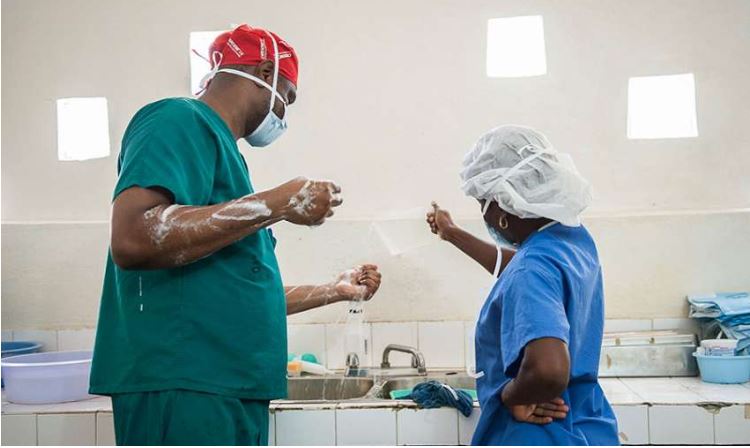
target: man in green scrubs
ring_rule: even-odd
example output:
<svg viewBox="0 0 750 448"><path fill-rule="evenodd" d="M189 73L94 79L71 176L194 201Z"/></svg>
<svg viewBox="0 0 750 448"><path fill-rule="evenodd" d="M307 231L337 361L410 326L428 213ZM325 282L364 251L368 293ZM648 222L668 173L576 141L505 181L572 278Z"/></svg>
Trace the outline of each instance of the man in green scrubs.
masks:
<svg viewBox="0 0 750 448"><path fill-rule="evenodd" d="M107 262L91 376L90 393L112 396L117 444L158 445L267 445L269 400L286 397L286 315L344 300L369 300L379 287L380 275L374 265L363 265L343 273L328 284L284 287L274 252L276 243L269 226L281 221L310 226L322 224L341 203L341 190L334 182L296 178L268 191L254 192L247 167L235 141L243 136L254 146L266 146L286 129L285 110L296 98L297 58L292 47L272 33L244 25L219 37L210 49L214 66L205 92L199 99L169 98L145 106L132 119L124 135L118 163L119 178L113 196L111 246Z"/></svg>

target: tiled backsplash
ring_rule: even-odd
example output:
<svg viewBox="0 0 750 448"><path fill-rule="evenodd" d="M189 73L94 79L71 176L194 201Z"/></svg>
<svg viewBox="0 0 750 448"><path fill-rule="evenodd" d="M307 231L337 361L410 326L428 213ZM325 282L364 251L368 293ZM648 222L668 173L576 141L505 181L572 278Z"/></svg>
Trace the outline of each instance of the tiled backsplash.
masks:
<svg viewBox="0 0 750 448"><path fill-rule="evenodd" d="M360 362L362 366L379 366L383 351L387 345L393 343L417 347L424 355L428 368L465 368L473 347L474 322L464 321L437 321L433 322L384 322L364 323L367 354ZM344 344L345 324L288 324L289 353L314 353L321 363L332 369L341 369L345 367L346 352ZM43 351L93 349L95 329L73 330L7 330L2 332L2 340L29 340L43 342ZM676 330L698 334L698 326L693 319L670 318L666 319L615 319L605 321L605 332L641 331L650 330ZM390 356L392 366L409 366L411 356L393 351Z"/></svg>

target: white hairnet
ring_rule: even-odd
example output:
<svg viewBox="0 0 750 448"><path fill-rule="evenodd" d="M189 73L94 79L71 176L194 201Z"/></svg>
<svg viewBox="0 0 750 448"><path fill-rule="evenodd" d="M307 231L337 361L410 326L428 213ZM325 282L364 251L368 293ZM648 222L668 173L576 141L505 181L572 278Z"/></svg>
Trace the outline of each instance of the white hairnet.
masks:
<svg viewBox="0 0 750 448"><path fill-rule="evenodd" d="M462 189L467 195L481 200L496 201L502 209L521 218L534 218L543 217L557 221L567 226L580 226L580 214L591 202L591 186L577 171L570 156L555 150L544 135L528 127L505 125L496 128L483 135L465 157L460 175L463 181Z"/></svg>

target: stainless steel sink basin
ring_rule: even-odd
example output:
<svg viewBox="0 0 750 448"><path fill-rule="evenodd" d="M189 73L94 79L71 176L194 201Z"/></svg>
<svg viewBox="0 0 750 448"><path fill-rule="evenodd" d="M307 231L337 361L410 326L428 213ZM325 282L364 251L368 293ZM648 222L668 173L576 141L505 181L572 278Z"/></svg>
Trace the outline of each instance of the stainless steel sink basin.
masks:
<svg viewBox="0 0 750 448"><path fill-rule="evenodd" d="M326 400L342 400L359 398L364 397L373 386L374 382L372 378L352 378L340 376L330 377L310 377L288 378L288 400L303 401Z"/></svg>
<svg viewBox="0 0 750 448"><path fill-rule="evenodd" d="M475 379L465 374L428 374L427 376L423 376L396 378L385 381L373 394L376 398L385 399L390 399L390 392L394 390L405 389L410 389L419 384L431 380L436 380L454 388L465 389L476 389L476 383Z"/></svg>

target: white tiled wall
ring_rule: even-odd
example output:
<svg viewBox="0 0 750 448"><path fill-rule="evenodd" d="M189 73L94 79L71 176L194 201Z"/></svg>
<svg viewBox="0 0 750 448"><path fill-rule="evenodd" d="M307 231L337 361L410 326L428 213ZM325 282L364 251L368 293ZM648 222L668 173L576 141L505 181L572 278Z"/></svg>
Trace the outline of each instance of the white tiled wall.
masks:
<svg viewBox="0 0 750 448"><path fill-rule="evenodd" d="M336 445L380 445L396 445L397 441L396 418L396 413L394 409L382 408L384 409L342 409L336 410Z"/></svg>
<svg viewBox="0 0 750 448"><path fill-rule="evenodd" d="M741 406L724 407L715 415L699 407L685 403L705 401L706 395L717 396L717 385L710 385L691 379L657 381L629 378L601 380L608 397L621 403L632 402L637 405L619 405L614 407L619 421L622 442L626 444L661 443L713 443L746 443L750 440L750 411ZM468 420L452 409L423 410L418 412L406 408L396 412L389 409L328 409L313 411L283 411L270 414L269 444L305 444L469 444L479 414L478 408ZM473 337L473 322L441 321L437 322L378 322L366 325L368 353L362 365L379 365L383 349L387 344L396 343L418 347L424 354L428 368L463 368L470 353L469 339ZM32 415L3 415L3 444L67 443L108 445L115 441L111 413L95 413L83 401L78 414L48 414L37 417ZM346 354L343 347L345 326L341 324L289 324L289 350L295 353L313 353L331 368L343 368ZM45 350L92 349L95 329L51 331L3 331L3 340L35 340L45 343ZM676 329L687 331L696 328L690 319L621 320L607 321L607 331L633 331L655 329ZM645 395L684 406L649 406L638 404L638 395ZM744 396L750 389L744 386L720 387L728 398ZM391 358L393 365L409 365L409 357L394 352ZM375 420L376 425L366 423Z"/></svg>
<svg viewBox="0 0 750 448"><path fill-rule="evenodd" d="M96 435L95 414L46 414L38 415L37 419L38 425L37 433L39 445L80 445L91 446L96 445Z"/></svg>
<svg viewBox="0 0 750 448"><path fill-rule="evenodd" d="M272 446L277 444L276 439L276 423L275 414L273 413L269 413L269 425L268 442L269 446Z"/></svg>
<svg viewBox="0 0 750 448"><path fill-rule="evenodd" d="M303 405L303 409L273 411L269 417L269 445L410 445L414 444L465 445L469 444L481 412L477 407L469 418L465 418L452 408L422 410L386 408L355 409L345 406L334 409L318 409ZM652 405L613 405L618 420L621 442L626 445L661 444L747 444L750 439L750 405L734 405L721 408L705 408L695 405ZM114 444L112 412L105 410L93 412L63 413L47 409L48 414L2 414L2 445L89 445L94 443L101 446ZM87 409L83 406L75 409Z"/></svg>
<svg viewBox="0 0 750 448"><path fill-rule="evenodd" d="M475 336L476 326L475 322L471 321L465 321L464 324L464 365L473 369L473 372L476 368L475 364Z"/></svg>
<svg viewBox="0 0 750 448"><path fill-rule="evenodd" d="M115 439L113 415L114 414L102 412L96 414L96 445L101 446L115 446Z"/></svg>
<svg viewBox="0 0 750 448"><path fill-rule="evenodd" d="M95 335L95 330L91 329L85 329L83 330L62 330L58 332L58 346L60 351L79 350L93 350Z"/></svg>
<svg viewBox="0 0 750 448"><path fill-rule="evenodd" d="M463 368L471 361L474 321L451 321L413 322L377 322L365 324L368 354L361 362L363 366L379 366L385 345L395 343L417 347L423 352L428 368ZM325 365L334 369L343 369L345 362L344 338L345 324L290 324L288 328L289 352L298 354L312 353ZM89 350L93 348L96 329L56 330L2 330L3 341L38 341L44 344L42 351L67 350ZM666 318L662 319L615 319L605 321L605 331L631 331L671 329L696 333L698 328L694 320L685 318ZM411 361L409 355L393 352L390 358L393 366L408 366Z"/></svg>
<svg viewBox="0 0 750 448"><path fill-rule="evenodd" d="M58 351L58 331L42 330L18 330L13 332L13 340L18 341L33 341L42 343L42 347L40 351Z"/></svg>
<svg viewBox="0 0 750 448"><path fill-rule="evenodd" d="M458 441L458 412L452 408L439 408L418 410L412 409L402 409L397 412L398 445L456 445Z"/></svg>
<svg viewBox="0 0 750 448"><path fill-rule="evenodd" d="M459 368L464 366L464 357L465 335L464 325L462 321L447 321L443 322L418 322L418 331L419 349L423 354L428 368Z"/></svg>
<svg viewBox="0 0 750 448"><path fill-rule="evenodd" d="M648 319L607 319L605 322L604 331L605 333L618 332L643 331L648 331L653 329L652 324L653 326L652 320Z"/></svg>
<svg viewBox="0 0 750 448"><path fill-rule="evenodd" d="M699 334L700 331L698 321L694 319L684 318L657 318L652 320L652 330L679 330L688 333Z"/></svg>
<svg viewBox="0 0 750 448"><path fill-rule="evenodd" d="M2 330L2 341L30 341L43 343L40 351L46 352L50 351L89 350L93 350L95 335L95 329L86 328L86 329L43 330L34 329L20 330Z"/></svg>
<svg viewBox="0 0 750 448"><path fill-rule="evenodd" d="M750 444L750 405L733 406L720 409L718 413L714 415L715 431L715 441L717 444L728 445L732 444L741 445L746 445Z"/></svg>
<svg viewBox="0 0 750 448"><path fill-rule="evenodd" d="M382 361L382 354L386 346L390 344L399 344L414 347L418 347L418 327L416 322L385 322L383 323L372 323L372 335L373 361L376 366ZM407 367L411 365L411 355L398 352L391 352L389 356L389 361L392 367L405 366Z"/></svg>
<svg viewBox="0 0 750 448"><path fill-rule="evenodd" d="M346 324L325 324L326 338L326 347L327 351L326 355L327 365L328 369L344 369L346 360L347 353L345 343L346 339L345 337L347 328ZM367 352L364 357L364 359L360 359L360 366L372 366L372 349L371 324L364 324L364 336L366 340L365 345Z"/></svg>
<svg viewBox="0 0 750 448"><path fill-rule="evenodd" d="M650 444L657 444L675 445L684 444L710 444L714 443L713 413L694 405L676 406L656 405L649 408L649 424Z"/></svg>
<svg viewBox="0 0 750 448"><path fill-rule="evenodd" d="M275 412L276 428L276 443L281 446L336 445L336 437L335 410L331 409L323 410L287 410Z"/></svg>
<svg viewBox="0 0 750 448"><path fill-rule="evenodd" d="M621 444L634 445L641 445L648 444L649 436L648 406L644 405L636 405L632 406L612 406L617 419L619 437Z"/></svg>
<svg viewBox="0 0 750 448"><path fill-rule="evenodd" d="M290 324L288 327L288 351L297 355L301 355L305 353L313 353L321 364L326 365L326 333L324 325L304 324Z"/></svg>
<svg viewBox="0 0 750 448"><path fill-rule="evenodd" d="M461 413L458 416L459 445L471 445L472 437L478 423L481 413L480 408L474 408L472 414L468 417L464 417Z"/></svg>
<svg viewBox="0 0 750 448"><path fill-rule="evenodd" d="M37 445L37 415L2 415L2 435L1 442L3 446L19 446L30 446Z"/></svg>

